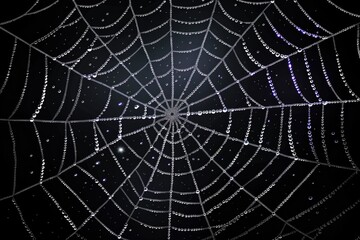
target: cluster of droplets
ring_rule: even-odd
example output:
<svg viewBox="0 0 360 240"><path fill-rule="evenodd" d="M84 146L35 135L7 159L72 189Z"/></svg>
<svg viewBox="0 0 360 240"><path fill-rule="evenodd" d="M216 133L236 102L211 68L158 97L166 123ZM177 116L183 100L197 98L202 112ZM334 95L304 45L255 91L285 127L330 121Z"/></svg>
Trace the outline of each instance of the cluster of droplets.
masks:
<svg viewBox="0 0 360 240"><path fill-rule="evenodd" d="M170 240L171 238L172 220L172 211L173 213L172 206L173 193L174 179L174 158L175 154L174 145L174 135L175 133L174 128L174 124L172 123L170 127L172 128L171 135L171 143L172 141L171 148L171 171L170 180L169 199L168 220L168 224L167 239Z"/></svg>
<svg viewBox="0 0 360 240"><path fill-rule="evenodd" d="M306 102L309 103L309 102L304 96L302 93L302 92L297 82L297 80L293 70L293 66L291 62L290 58L287 59L288 63L288 68L290 72L291 78L291 79L296 90L298 95Z"/></svg>
<svg viewBox="0 0 360 240"><path fill-rule="evenodd" d="M335 56L337 64L338 71L342 81L344 85L348 90L349 94L355 98L359 101L360 99L350 87L348 83L347 82L344 72L342 68L340 60L340 56L337 50L335 39L336 38L332 38L335 52Z"/></svg>
<svg viewBox="0 0 360 240"><path fill-rule="evenodd" d="M268 117L268 112L267 110L264 119L264 123L261 130L258 142L259 142L259 145L258 145L253 144L257 147L255 153L247 160L245 164L241 165L243 166L233 175L235 176L239 175L242 172L250 165L255 158L257 154L258 154L261 149L261 145L263 141L263 137L265 132L267 119ZM248 145L249 143L247 139L244 141L244 145Z"/></svg>
<svg viewBox="0 0 360 240"><path fill-rule="evenodd" d="M330 80L329 76L326 70L324 61L322 55L321 50L319 45L315 46L317 47L319 58L323 74L327 84L330 88L334 94L337 98L338 100L342 100L341 99L336 92L331 83Z"/></svg>
<svg viewBox="0 0 360 240"><path fill-rule="evenodd" d="M292 109L290 106L289 110L288 127L287 133L288 135L288 141L290 148L291 153L295 160L299 159L298 158L296 153L295 148L293 137L292 130Z"/></svg>
<svg viewBox="0 0 360 240"><path fill-rule="evenodd" d="M173 30L172 32L176 34L188 36L196 35L200 35L206 32L206 30L197 31L193 31L187 32L177 31Z"/></svg>
<svg viewBox="0 0 360 240"><path fill-rule="evenodd" d="M250 110L250 113L248 121L248 125L244 138L244 140L243 144L245 145L249 145L249 143L248 139L251 129L252 122L253 110Z"/></svg>
<svg viewBox="0 0 360 240"><path fill-rule="evenodd" d="M346 10L337 5L330 0L327 0L327 2L333 6L338 10L347 14L348 15L358 18L360 18L360 14L356 14Z"/></svg>
<svg viewBox="0 0 360 240"><path fill-rule="evenodd" d="M275 88L274 84L269 71L268 70L267 68L266 70L266 74L268 82L269 85L271 90L272 94L277 101L279 105L283 104L279 97L278 96L277 92Z"/></svg>
<svg viewBox="0 0 360 240"><path fill-rule="evenodd" d="M167 1L165 0L163 1L153 10L147 13L141 14L136 14L136 17L145 17L153 14L162 8L162 7ZM131 8L131 3L130 6Z"/></svg>
<svg viewBox="0 0 360 240"><path fill-rule="evenodd" d="M257 60L254 57L248 48L245 41L243 40L242 42L243 48L246 54L251 61L252 62L258 67L261 68L266 68L266 66L262 64Z"/></svg>
<svg viewBox="0 0 360 240"><path fill-rule="evenodd" d="M88 32L90 29L91 28L87 27L78 40L72 45L71 45L69 49L68 49L62 53L58 55L53 57L53 59L60 59L66 56L76 49L76 48L85 37Z"/></svg>
<svg viewBox="0 0 360 240"><path fill-rule="evenodd" d="M287 45L292 47L298 51L299 51L302 49L300 48L295 45L290 41L283 36L275 27L271 22L266 14L264 14L264 16L268 25L270 26L272 30L278 38L280 38L283 42L287 44Z"/></svg>
<svg viewBox="0 0 360 240"><path fill-rule="evenodd" d="M97 127L96 122L93 122L94 139L95 148L94 146L94 148L97 153L100 149L99 141L97 131Z"/></svg>
<svg viewBox="0 0 360 240"><path fill-rule="evenodd" d="M219 0L218 4L222 12L227 18L236 23L243 24L249 24L250 22L243 21L235 18L233 17L225 10L220 1Z"/></svg>
<svg viewBox="0 0 360 240"><path fill-rule="evenodd" d="M320 226L321 227L316 228L316 232L317 231L314 238L318 237L322 232L325 228L331 225L336 221L338 220L348 212L355 208L360 202L360 199L358 199L352 204L343 210L338 214L334 217L329 220Z"/></svg>
<svg viewBox="0 0 360 240"><path fill-rule="evenodd" d="M191 22L175 19L173 19L174 22L187 25L195 25L204 23L210 20L211 19L207 18L205 19Z"/></svg>
<svg viewBox="0 0 360 240"><path fill-rule="evenodd" d="M289 23L298 31L304 35L306 35L310 37L315 38L325 39L328 37L324 36L321 36L317 34L311 33L301 28L288 18L281 10L276 4L274 4L276 9L285 20Z"/></svg>
<svg viewBox="0 0 360 240"><path fill-rule="evenodd" d="M313 140L312 126L311 119L311 106L309 105L308 109L308 113L307 128L307 132L309 144L313 155L315 159L315 160L319 162L319 159L317 154L315 148Z"/></svg>
<svg viewBox="0 0 360 240"><path fill-rule="evenodd" d="M78 230L77 229L75 224L71 219L67 212L62 208L58 202L53 196L44 186L45 185L41 185L42 188L47 195L52 201L56 206L59 211L60 211L63 216L63 218L67 221L74 231Z"/></svg>
<svg viewBox="0 0 360 240"><path fill-rule="evenodd" d="M99 35L99 37L105 38L109 38L110 41L121 34L122 33L133 23L134 19L133 17L132 19L127 22L121 29L114 33L110 34L103 35Z"/></svg>
<svg viewBox="0 0 360 240"><path fill-rule="evenodd" d="M322 98L321 98L319 93L315 85L311 72L310 66L307 58L306 51L303 51L304 62L305 64L307 74L310 84L311 87L314 92L315 95L318 101L318 102L322 102Z"/></svg>
<svg viewBox="0 0 360 240"><path fill-rule="evenodd" d="M315 27L320 29L328 34L332 34L332 33L323 27L310 16L306 11L300 4L297 0L294 0L294 2L307 19L313 23Z"/></svg>
<svg viewBox="0 0 360 240"><path fill-rule="evenodd" d="M34 130L38 143L40 149L41 157L41 163L40 178L40 182L39 180L40 186L43 182L45 170L45 158L42 144L39 131L38 130L37 126L35 122L32 123Z"/></svg>
<svg viewBox="0 0 360 240"><path fill-rule="evenodd" d="M266 50L267 50L273 55L278 58L282 58L283 59L288 57L289 56L281 53L280 53L269 46L262 38L256 28L254 24L253 29L254 31L257 37L257 38L261 43Z"/></svg>
<svg viewBox="0 0 360 240"><path fill-rule="evenodd" d="M357 38L356 40L357 52L360 59L360 24L358 24L357 27Z"/></svg>
<svg viewBox="0 0 360 240"><path fill-rule="evenodd" d="M67 27L72 26L72 24L65 25L65 24L72 16L76 10L74 8L64 19L59 25L50 32L43 36L32 42L33 45L36 45L42 42L55 34L61 29L63 29Z"/></svg>
<svg viewBox="0 0 360 240"><path fill-rule="evenodd" d="M214 1L215 0L211 0L207 2L196 6L182 6L173 4L172 7L179 9L188 10L192 10L197 9L208 6L209 5L213 3Z"/></svg>
<svg viewBox="0 0 360 240"><path fill-rule="evenodd" d="M307 214L311 213L314 210L318 208L328 201L329 200L333 198L339 190L340 190L355 176L355 172L354 174L352 174L346 179L341 183L333 190L328 194L321 199L315 204L306 209L294 216L288 219L289 222L299 219Z"/></svg>
<svg viewBox="0 0 360 240"><path fill-rule="evenodd" d="M14 198L12 198L12 202L14 205L20 217L21 221L29 235L30 235L31 239L35 240L36 238L35 236L29 227L24 218L21 210L19 206Z"/></svg>
<svg viewBox="0 0 360 240"><path fill-rule="evenodd" d="M30 122L34 122L35 119L40 112L44 103L46 95L47 88L48 82L48 61L46 56L45 58L45 72L44 83L41 98L40 102L37 106L37 107L31 117Z"/></svg>
<svg viewBox="0 0 360 240"><path fill-rule="evenodd" d="M96 216L94 215L98 212L97 211L93 212L88 206L78 195L64 180L63 181L61 177L58 178L61 184L75 196L77 197L77 198L85 209L91 214L82 222L81 226L83 226L92 218ZM79 225L76 231L79 230L79 226L80 227ZM73 235L75 233L74 231Z"/></svg>
<svg viewBox="0 0 360 240"><path fill-rule="evenodd" d="M93 26L93 29L98 30L108 29L113 27L121 21L129 11L130 7L129 5L124 11L117 19L118 20L116 20L111 23L104 26Z"/></svg>
<svg viewBox="0 0 360 240"><path fill-rule="evenodd" d="M321 105L321 125L320 129L321 135L321 142L324 152L326 161L329 165L330 162L328 154L328 152L325 137L326 139L325 130L325 105Z"/></svg>
<svg viewBox="0 0 360 240"><path fill-rule="evenodd" d="M228 124L226 129L226 133L229 134L231 129L232 121L232 114L230 111L229 115Z"/></svg>
<svg viewBox="0 0 360 240"><path fill-rule="evenodd" d="M122 138L122 118L120 118L119 120L119 124L118 139L121 140Z"/></svg>
<svg viewBox="0 0 360 240"><path fill-rule="evenodd" d="M353 160L351 155L349 149L347 141L345 137L345 129L344 125L345 119L344 106L343 102L341 105L340 118L340 133L341 139L345 153L347 157L353 168L358 170L358 168L354 161Z"/></svg>
<svg viewBox="0 0 360 240"><path fill-rule="evenodd" d="M19 40L15 39L14 42L12 51L9 63L8 68L7 74L6 74L4 82L1 87L0 90L0 94L2 93L8 81L11 74L13 62L17 47L17 41Z"/></svg>

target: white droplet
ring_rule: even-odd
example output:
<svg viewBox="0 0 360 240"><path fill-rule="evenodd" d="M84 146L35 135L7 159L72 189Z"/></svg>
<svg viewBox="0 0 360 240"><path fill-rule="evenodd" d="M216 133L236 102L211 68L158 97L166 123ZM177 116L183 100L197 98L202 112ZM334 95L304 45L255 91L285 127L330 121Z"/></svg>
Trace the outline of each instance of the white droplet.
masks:
<svg viewBox="0 0 360 240"><path fill-rule="evenodd" d="M117 153L122 153L126 150L122 147L118 147L117 151L119 152Z"/></svg>

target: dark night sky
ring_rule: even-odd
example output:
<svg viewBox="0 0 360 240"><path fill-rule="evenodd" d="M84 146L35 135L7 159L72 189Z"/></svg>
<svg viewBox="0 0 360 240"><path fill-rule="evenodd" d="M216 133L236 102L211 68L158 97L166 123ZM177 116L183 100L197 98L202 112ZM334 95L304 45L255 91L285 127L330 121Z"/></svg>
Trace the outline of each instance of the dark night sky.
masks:
<svg viewBox="0 0 360 240"><path fill-rule="evenodd" d="M360 12L354 1L326 0L311 1L209 0L166 0L138 1L92 0L26 1L22 3L5 0L0 10L0 162L0 219L1 239L258 239L352 239L360 239L359 218L360 214L359 143L360 59L359 32Z"/></svg>

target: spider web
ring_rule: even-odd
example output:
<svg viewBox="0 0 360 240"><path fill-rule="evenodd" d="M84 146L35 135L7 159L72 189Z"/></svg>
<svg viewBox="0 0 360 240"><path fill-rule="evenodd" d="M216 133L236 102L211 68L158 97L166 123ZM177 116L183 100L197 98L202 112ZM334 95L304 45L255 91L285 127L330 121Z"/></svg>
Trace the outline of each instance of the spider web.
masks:
<svg viewBox="0 0 360 240"><path fill-rule="evenodd" d="M317 239L332 234L331 228L354 212L360 200L357 157L349 149L355 145L356 122L354 112L360 100L356 92L360 53L359 38L359 14L328 0L306 3L302 1L270 1L218 0L204 1L154 0L145 4L140 1L44 1L39 0L5 10L0 25L2 65L0 90L2 155L0 208L1 212L1 226L13 235L33 239L189 239ZM351 231L356 234L355 227L343 231Z"/></svg>

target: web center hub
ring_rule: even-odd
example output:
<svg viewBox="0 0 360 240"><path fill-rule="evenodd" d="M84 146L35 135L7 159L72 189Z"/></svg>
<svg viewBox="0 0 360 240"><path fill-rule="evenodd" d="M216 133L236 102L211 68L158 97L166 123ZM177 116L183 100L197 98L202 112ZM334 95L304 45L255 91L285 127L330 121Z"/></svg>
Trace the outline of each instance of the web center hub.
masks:
<svg viewBox="0 0 360 240"><path fill-rule="evenodd" d="M165 118L170 121L173 122L177 121L179 118L179 111L177 107L173 107L168 109L165 111Z"/></svg>

